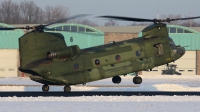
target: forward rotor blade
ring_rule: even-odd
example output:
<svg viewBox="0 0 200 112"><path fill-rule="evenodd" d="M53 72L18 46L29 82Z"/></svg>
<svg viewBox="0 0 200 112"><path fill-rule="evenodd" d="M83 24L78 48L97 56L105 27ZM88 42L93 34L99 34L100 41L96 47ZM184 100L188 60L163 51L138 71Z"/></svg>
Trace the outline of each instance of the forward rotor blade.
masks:
<svg viewBox="0 0 200 112"><path fill-rule="evenodd" d="M8 30L21 29L27 29L24 27L15 27L13 28L0 28L0 30Z"/></svg>
<svg viewBox="0 0 200 112"><path fill-rule="evenodd" d="M13 30L18 28L0 28L0 30Z"/></svg>
<svg viewBox="0 0 200 112"><path fill-rule="evenodd" d="M67 18L56 21L45 25L43 26L48 26L53 24L62 22L67 21L69 20L78 18L88 16L90 14L79 14L81 15L77 15Z"/></svg>
<svg viewBox="0 0 200 112"><path fill-rule="evenodd" d="M143 22L153 22L156 20L150 19L137 18L127 17L113 16L100 16L98 17L105 18L116 19L121 20L130 21Z"/></svg>

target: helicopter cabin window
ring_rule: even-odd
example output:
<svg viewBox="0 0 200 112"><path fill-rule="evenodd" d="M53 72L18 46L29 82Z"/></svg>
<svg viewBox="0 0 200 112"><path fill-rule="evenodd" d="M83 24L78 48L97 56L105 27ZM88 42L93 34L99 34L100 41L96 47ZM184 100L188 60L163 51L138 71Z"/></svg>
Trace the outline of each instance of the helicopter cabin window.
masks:
<svg viewBox="0 0 200 112"><path fill-rule="evenodd" d="M63 26L63 30L66 31L70 31L70 26Z"/></svg>
<svg viewBox="0 0 200 112"><path fill-rule="evenodd" d="M79 27L79 32L85 32L85 28L83 27Z"/></svg>
<svg viewBox="0 0 200 112"><path fill-rule="evenodd" d="M56 31L62 31L62 26L58 26L60 27L56 27Z"/></svg>
<svg viewBox="0 0 200 112"><path fill-rule="evenodd" d="M176 33L176 28L174 27L170 27L170 33Z"/></svg>
<svg viewBox="0 0 200 112"><path fill-rule="evenodd" d="M77 26L71 26L71 32L77 32Z"/></svg>
<svg viewBox="0 0 200 112"><path fill-rule="evenodd" d="M94 32L96 31L86 28L86 32Z"/></svg>
<svg viewBox="0 0 200 112"><path fill-rule="evenodd" d="M177 33L183 33L184 30L180 28L177 28Z"/></svg>
<svg viewBox="0 0 200 112"><path fill-rule="evenodd" d="M191 31L185 30L184 29L184 33L193 33Z"/></svg>
<svg viewBox="0 0 200 112"><path fill-rule="evenodd" d="M162 44L158 43L160 44L154 44L154 45L153 48L154 46L155 56L160 56L164 54Z"/></svg>

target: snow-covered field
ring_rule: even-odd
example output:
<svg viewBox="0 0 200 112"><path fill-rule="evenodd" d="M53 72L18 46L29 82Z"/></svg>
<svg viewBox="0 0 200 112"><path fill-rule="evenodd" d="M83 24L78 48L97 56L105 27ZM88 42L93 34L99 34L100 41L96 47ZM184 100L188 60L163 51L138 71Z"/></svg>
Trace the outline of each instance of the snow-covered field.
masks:
<svg viewBox="0 0 200 112"><path fill-rule="evenodd" d="M85 111L90 112L109 112L113 111L118 112L126 111L149 112L189 112L200 112L200 96L129 96L131 97L125 96L82 96L80 97L20 97L4 97L0 98L0 111L5 112L11 111L16 112L23 112L32 111L36 112L53 111L70 111L81 112ZM200 76L196 75L140 75L143 79L143 83L140 85L133 85L132 80L133 76L122 77L122 81L119 85L114 85L111 81L111 79L107 79L99 81L88 83L84 86L80 85L76 86L72 86L72 91L200 91ZM41 84L31 81L27 78L0 78L0 91L41 91ZM51 86L49 91L63 91L63 86ZM6 85L22 85L20 86L4 86ZM35 85L33 86L24 86L26 85Z"/></svg>

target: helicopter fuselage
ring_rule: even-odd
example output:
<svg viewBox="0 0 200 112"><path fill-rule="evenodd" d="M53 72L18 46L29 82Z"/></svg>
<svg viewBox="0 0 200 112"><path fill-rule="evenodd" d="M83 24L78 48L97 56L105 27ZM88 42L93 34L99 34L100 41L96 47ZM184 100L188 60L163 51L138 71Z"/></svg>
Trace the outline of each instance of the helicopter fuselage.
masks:
<svg viewBox="0 0 200 112"><path fill-rule="evenodd" d="M62 50L61 48L54 50L47 46L53 46L56 44L61 45L59 42L61 38L56 36L52 33L41 32L39 33L33 33L26 37L22 37L20 41L21 47L20 51L21 57L21 67L19 70L28 74L30 74L31 79L38 82L45 84L51 85L68 85L83 84L89 82L103 79L116 76L127 74L132 72L136 72L151 69L157 66L169 63L176 60L181 57L185 53L184 48L174 45L170 45L170 38L161 36L159 37L144 38L146 37L134 38L129 40L125 40L120 42L115 42L108 44L93 47L80 50L77 45L67 47L63 45ZM38 35L53 35L52 39L47 39L49 44L43 45L40 43L38 44L36 39L39 39L41 41L42 36ZM33 47L29 44L25 45L29 40L35 42ZM31 51L24 55L23 51L27 49ZM40 48L40 51L34 51L39 48ZM34 37L33 35L36 35L40 37ZM176 51L182 51L181 54ZM51 36L47 36L47 38Z"/></svg>

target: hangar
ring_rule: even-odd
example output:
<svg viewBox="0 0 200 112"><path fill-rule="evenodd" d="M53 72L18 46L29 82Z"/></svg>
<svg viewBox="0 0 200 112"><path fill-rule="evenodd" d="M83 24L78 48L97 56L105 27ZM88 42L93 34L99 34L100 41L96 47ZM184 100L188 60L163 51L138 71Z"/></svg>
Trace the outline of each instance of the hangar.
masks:
<svg viewBox="0 0 200 112"><path fill-rule="evenodd" d="M19 71L18 70L19 61L18 44L18 38L24 34L25 33L21 30L18 29L14 30L0 31L0 77L16 77ZM0 23L0 26L1 28L6 27L13 27L11 26L6 24Z"/></svg>

